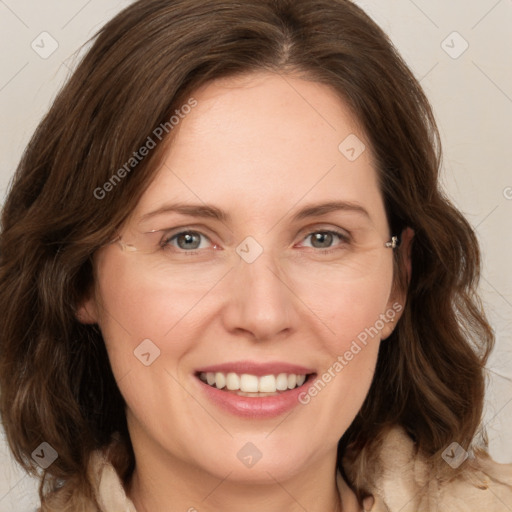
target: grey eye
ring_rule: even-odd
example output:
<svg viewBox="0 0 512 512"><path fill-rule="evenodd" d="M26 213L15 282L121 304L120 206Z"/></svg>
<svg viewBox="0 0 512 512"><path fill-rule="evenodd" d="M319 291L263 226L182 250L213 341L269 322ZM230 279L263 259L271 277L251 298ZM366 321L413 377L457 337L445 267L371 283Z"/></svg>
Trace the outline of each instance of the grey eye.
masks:
<svg viewBox="0 0 512 512"><path fill-rule="evenodd" d="M183 232L185 233L180 233L174 236L170 241L171 242L175 240L177 245L180 249L187 250L191 250L198 249L201 244L201 234L194 232Z"/></svg>
<svg viewBox="0 0 512 512"><path fill-rule="evenodd" d="M334 236L337 236L332 233L326 232L316 232L309 235L311 242L311 246L315 248L328 248L332 246L334 240Z"/></svg>

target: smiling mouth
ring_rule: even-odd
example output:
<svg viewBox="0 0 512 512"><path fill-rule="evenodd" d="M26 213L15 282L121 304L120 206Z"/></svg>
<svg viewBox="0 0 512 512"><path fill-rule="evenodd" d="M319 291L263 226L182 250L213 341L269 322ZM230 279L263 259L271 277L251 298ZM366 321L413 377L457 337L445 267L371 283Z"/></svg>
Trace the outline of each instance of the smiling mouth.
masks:
<svg viewBox="0 0 512 512"><path fill-rule="evenodd" d="M282 373L259 376L245 373L239 374L232 372L227 373L221 372L198 372L195 376L209 386L222 391L235 394L239 396L252 397L258 397L275 396L300 387L311 380L316 374L312 373L308 374Z"/></svg>

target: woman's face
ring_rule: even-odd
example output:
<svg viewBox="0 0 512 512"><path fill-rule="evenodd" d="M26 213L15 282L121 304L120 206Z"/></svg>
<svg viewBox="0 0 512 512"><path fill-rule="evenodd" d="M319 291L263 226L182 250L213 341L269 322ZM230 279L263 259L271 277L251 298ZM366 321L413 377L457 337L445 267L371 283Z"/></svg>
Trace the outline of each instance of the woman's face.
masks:
<svg viewBox="0 0 512 512"><path fill-rule="evenodd" d="M385 246L390 236L375 169L364 135L343 103L327 86L288 76L261 74L209 83L194 94L197 106L184 110L165 161L120 233L121 241L101 249L95 258L96 278L95 293L83 310L101 327L115 377L126 402L129 427L136 454L146 451L159 460L199 470L221 478L257 481L286 479L307 465L320 464L326 457L334 464L337 443L360 409L372 381L380 340L388 336L402 309L392 294L392 249Z"/></svg>

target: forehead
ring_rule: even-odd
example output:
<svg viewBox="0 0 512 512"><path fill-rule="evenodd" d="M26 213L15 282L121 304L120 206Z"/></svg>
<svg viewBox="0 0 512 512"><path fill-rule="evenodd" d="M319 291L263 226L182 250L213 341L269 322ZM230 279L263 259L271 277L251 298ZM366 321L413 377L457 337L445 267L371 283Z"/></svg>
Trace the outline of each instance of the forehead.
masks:
<svg viewBox="0 0 512 512"><path fill-rule="evenodd" d="M366 143L366 149L354 160L352 152L346 153L347 146L352 146L358 154L365 138L357 122L339 96L329 86L291 76L266 73L259 73L243 77L223 79L209 83L192 94L198 105L181 120L173 133L174 138L162 166L136 208L136 213L142 215L164 203L175 202L202 202L215 205L243 220L278 217L300 202L337 201L341 200L360 203L369 211L374 221L381 221L384 211L370 149Z"/></svg>

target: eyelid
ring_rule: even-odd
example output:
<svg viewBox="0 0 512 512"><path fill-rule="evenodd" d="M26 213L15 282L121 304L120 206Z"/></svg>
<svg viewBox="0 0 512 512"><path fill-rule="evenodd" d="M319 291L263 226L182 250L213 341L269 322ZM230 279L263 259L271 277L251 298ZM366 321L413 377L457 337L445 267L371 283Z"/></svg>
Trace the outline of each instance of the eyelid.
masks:
<svg viewBox="0 0 512 512"><path fill-rule="evenodd" d="M309 225L305 227L300 230L297 236L302 240L307 236L312 234L321 232L328 233L332 233L337 235L342 238L349 239L351 238L351 234L349 230L342 228L338 226L321 224L317 224L313 225Z"/></svg>

